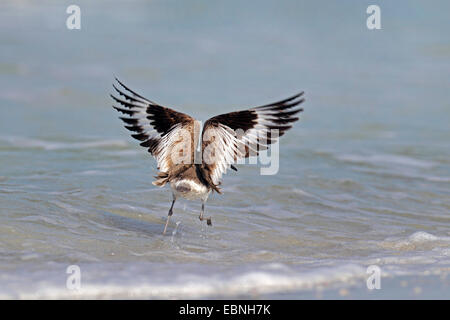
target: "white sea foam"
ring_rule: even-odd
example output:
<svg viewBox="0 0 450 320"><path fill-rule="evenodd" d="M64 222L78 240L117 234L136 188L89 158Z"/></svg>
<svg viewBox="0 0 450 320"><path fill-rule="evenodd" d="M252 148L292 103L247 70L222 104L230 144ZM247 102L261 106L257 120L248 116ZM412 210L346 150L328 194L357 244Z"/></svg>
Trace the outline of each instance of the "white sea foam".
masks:
<svg viewBox="0 0 450 320"><path fill-rule="evenodd" d="M368 275L367 266L373 263L381 267L383 279L416 274L404 266L411 265L436 264L437 260L426 256L417 256L403 257L393 256L368 260L364 264L356 263L349 263L336 266L322 267L289 266L281 263L239 266L223 269L223 266L191 264L168 264L148 263L132 264L96 262L91 259L81 265L81 289L77 291L68 290L65 286L65 265L55 264L45 270L36 271L26 270L17 270L13 273L3 273L0 277L0 299L70 299L74 298L89 299L189 299L238 297L245 298L254 298L263 295L275 296L281 293L318 291L356 286L365 288ZM430 239L429 235L419 234L409 237L413 239ZM448 272L436 270L425 273L446 276ZM24 255L24 259L37 259L31 255ZM24 272L27 276L23 277Z"/></svg>
<svg viewBox="0 0 450 320"><path fill-rule="evenodd" d="M431 234L421 231L417 232L416 232L409 237L409 240L413 242L421 242L434 241L439 240L440 238ZM445 239L446 238L441 238L441 239Z"/></svg>
<svg viewBox="0 0 450 320"><path fill-rule="evenodd" d="M284 265L276 268L271 267L242 270L238 269L225 273L209 268L196 272L180 273L175 266L162 268L158 265L143 265L133 266L113 265L114 269L109 265L99 268L92 264L86 268L81 268L83 276L80 292L69 291L65 286L50 279L39 279L45 274L41 273L30 275L34 280L29 287L19 279L12 279L0 286L0 298L42 299L79 298L99 299L118 298L149 298L170 299L241 296L254 296L273 293L310 289L319 287L330 288L340 283L351 283L355 281L365 281L366 272L365 268L357 265L346 265L334 268L320 268L316 270L304 271L300 268L296 269ZM8 285L12 280L17 281L14 287ZM152 277L152 270L159 267L158 271ZM98 271L90 274L94 267ZM165 270L163 275L160 270ZM17 283L22 283L18 287Z"/></svg>
<svg viewBox="0 0 450 320"><path fill-rule="evenodd" d="M419 231L412 234L406 239L402 238L389 238L382 242L380 245L385 248L403 251L418 250L428 250L432 248L437 248L441 247L444 248L450 246L450 237L441 236L439 237L423 231Z"/></svg>

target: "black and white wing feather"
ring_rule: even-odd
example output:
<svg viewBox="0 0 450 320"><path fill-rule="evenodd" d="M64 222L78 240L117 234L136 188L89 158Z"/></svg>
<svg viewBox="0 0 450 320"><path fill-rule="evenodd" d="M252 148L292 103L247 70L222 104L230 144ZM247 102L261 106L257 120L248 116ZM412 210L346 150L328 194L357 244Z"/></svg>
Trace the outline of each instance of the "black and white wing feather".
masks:
<svg viewBox="0 0 450 320"><path fill-rule="evenodd" d="M292 127L292 123L298 120L297 114L304 110L296 107L304 101L303 95L304 91L284 100L246 110L228 113L216 116L206 121L203 127L202 138L203 162L203 167L208 173L212 181L216 186L220 184L220 180L222 176L230 167L236 169L231 165L240 159L258 155L260 150L266 150L270 144L275 143L286 131Z"/></svg>
<svg viewBox="0 0 450 320"><path fill-rule="evenodd" d="M117 97L111 94L112 99L121 106L113 106L116 110L125 115L119 118L125 123L125 128L133 132L132 137L140 141L140 145L146 148L156 158L159 171L167 173L174 165L171 155L173 150L177 148L181 150L184 147L178 145L183 141L180 137L180 132L185 131L190 133L194 125L194 119L187 115L162 106L152 101L147 99L130 89L116 78L118 86L113 84L114 89L121 97Z"/></svg>

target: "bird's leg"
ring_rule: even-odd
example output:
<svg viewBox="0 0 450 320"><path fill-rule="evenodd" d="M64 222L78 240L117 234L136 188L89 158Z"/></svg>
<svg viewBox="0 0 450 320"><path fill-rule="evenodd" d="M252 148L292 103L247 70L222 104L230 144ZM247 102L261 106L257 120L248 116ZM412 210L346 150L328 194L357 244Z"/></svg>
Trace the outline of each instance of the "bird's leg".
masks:
<svg viewBox="0 0 450 320"><path fill-rule="evenodd" d="M171 215L172 217L173 211L173 207L176 200L176 198L174 195L173 200L171 206L168 213L168 216L165 226L163 233L164 235L166 232L167 228Z"/></svg>
<svg viewBox="0 0 450 320"><path fill-rule="evenodd" d="M201 212L199 216L199 220L202 221L203 221L204 207L204 202L202 202L202 208Z"/></svg>
<svg viewBox="0 0 450 320"><path fill-rule="evenodd" d="M202 202L202 209L199 217L200 221L203 221L204 219L203 215L204 215L205 206L205 202ZM209 218L206 218L207 222L207 225L211 226L212 224L211 217L207 217Z"/></svg>

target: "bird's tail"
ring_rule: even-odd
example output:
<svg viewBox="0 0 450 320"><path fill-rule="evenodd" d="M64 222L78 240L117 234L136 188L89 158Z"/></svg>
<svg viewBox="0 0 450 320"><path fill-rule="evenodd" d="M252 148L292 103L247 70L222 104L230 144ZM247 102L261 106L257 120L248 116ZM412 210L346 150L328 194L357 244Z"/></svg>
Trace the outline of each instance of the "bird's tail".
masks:
<svg viewBox="0 0 450 320"><path fill-rule="evenodd" d="M168 181L168 174L164 172L159 172L157 176L154 177L158 180L156 180L152 182L153 185L161 187L165 185Z"/></svg>

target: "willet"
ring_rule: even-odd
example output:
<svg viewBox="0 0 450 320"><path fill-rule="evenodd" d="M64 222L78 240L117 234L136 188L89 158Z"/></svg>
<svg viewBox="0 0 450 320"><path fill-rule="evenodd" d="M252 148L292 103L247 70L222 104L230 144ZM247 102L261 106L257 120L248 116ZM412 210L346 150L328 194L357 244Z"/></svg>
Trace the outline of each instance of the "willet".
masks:
<svg viewBox="0 0 450 320"><path fill-rule="evenodd" d="M304 101L303 92L286 99L273 103L240 111L231 112L212 117L206 121L201 132L201 143L199 143L200 131L200 123L188 115L160 105L143 97L126 86L116 78L119 87L113 84L114 89L122 98L110 95L122 107L112 106L127 117L119 117L125 124L125 128L133 132L132 137L140 141L140 145L148 149L151 155L156 159L159 172L153 184L161 187L168 183L171 187L173 197L164 229L163 234L166 232L176 199L182 197L191 200L201 200L202 204L199 220L206 220L208 225L212 225L210 217L204 219L205 204L211 192L221 193L219 188L221 177L230 168L237 171L233 164L239 160L258 155L260 150L265 150L290 128L292 123L299 119L294 115L304 110L296 107Z"/></svg>

